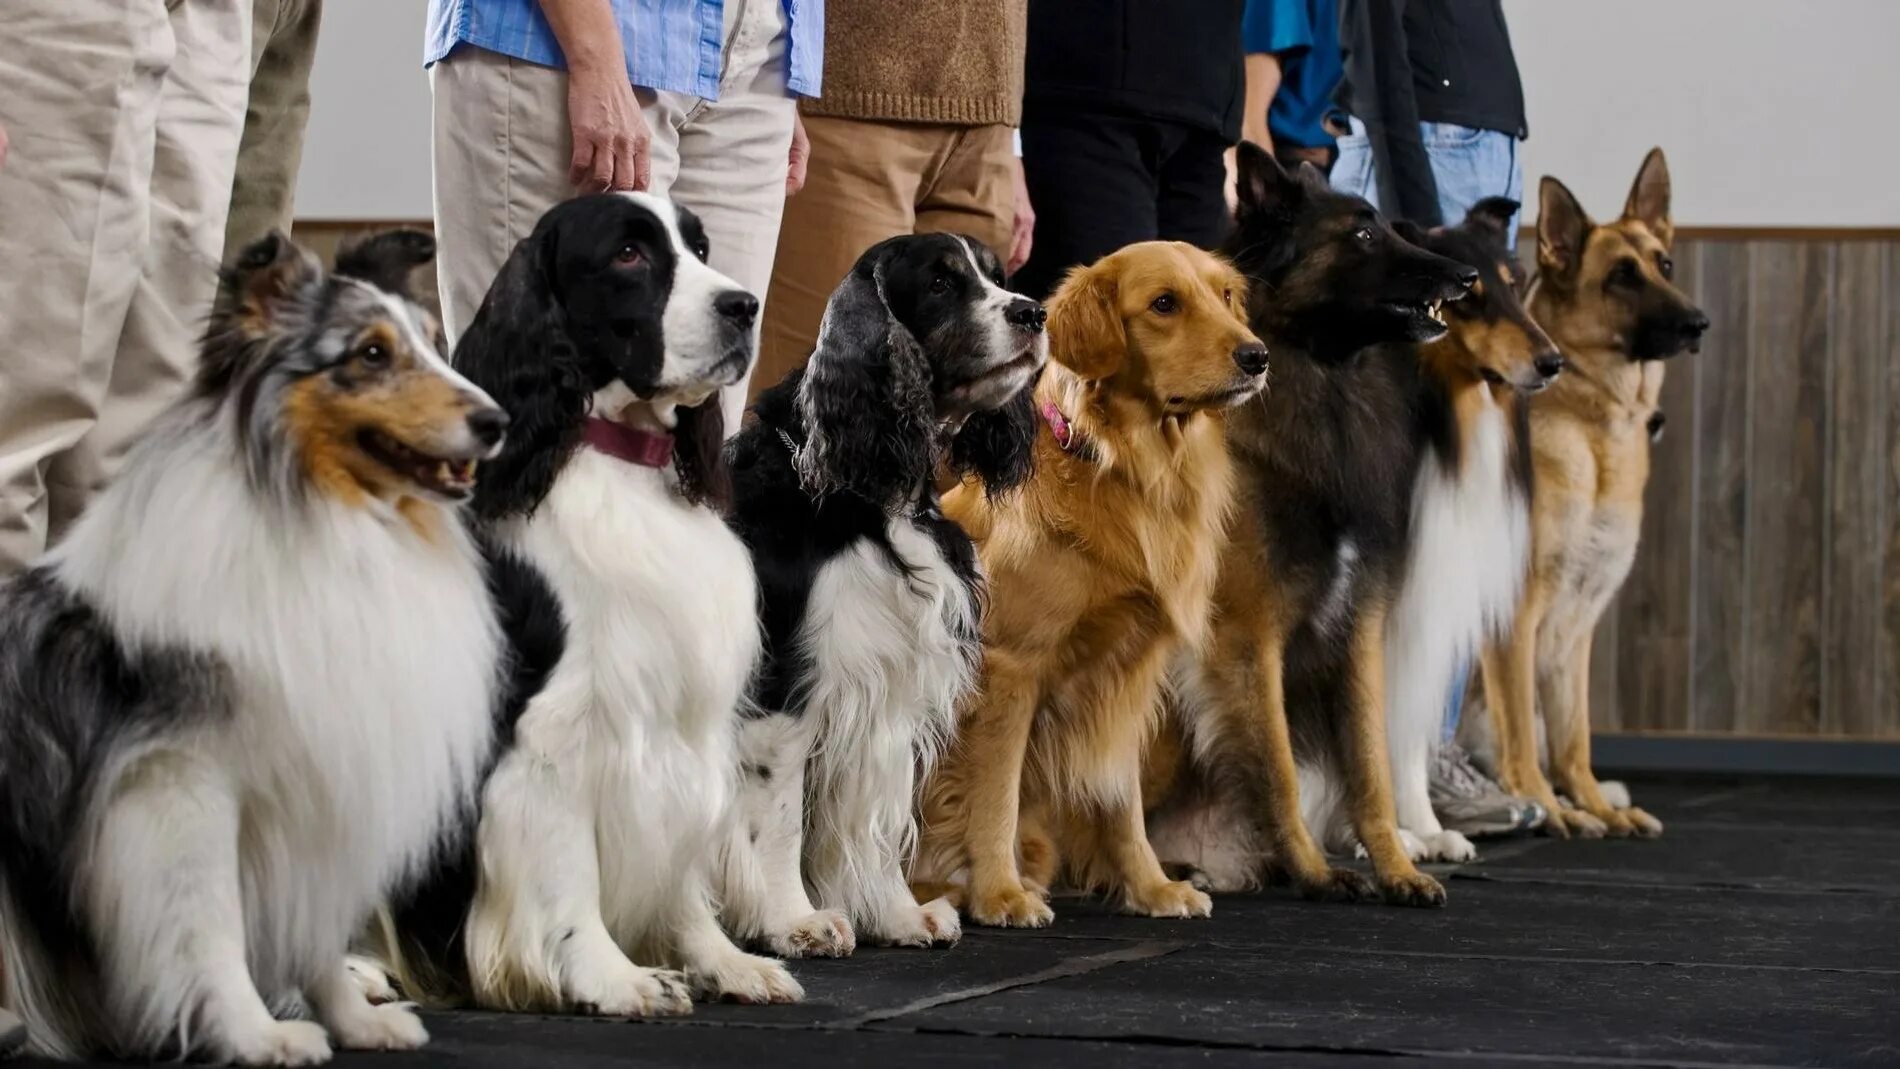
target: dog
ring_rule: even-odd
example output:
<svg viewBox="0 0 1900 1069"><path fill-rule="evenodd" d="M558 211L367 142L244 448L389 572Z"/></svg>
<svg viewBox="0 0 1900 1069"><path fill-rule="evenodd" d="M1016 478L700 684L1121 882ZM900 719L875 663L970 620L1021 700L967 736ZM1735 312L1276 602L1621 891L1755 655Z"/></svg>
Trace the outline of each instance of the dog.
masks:
<svg viewBox="0 0 1900 1069"><path fill-rule="evenodd" d="M1005 290L1001 262L975 238L934 234L891 238L866 251L830 299L810 364L765 392L754 407L756 418L729 446L735 496L733 524L751 549L760 580L766 651L754 698L761 715L747 720L741 738L749 834L766 869L751 877L780 892L777 913L740 926L788 954L812 938L789 927L814 912L800 878L800 860L819 904L847 915L859 938L885 945L948 946L961 935L956 909L940 898L919 906L905 882L905 865L915 840L916 785L951 735L956 707L974 679L981 580L971 541L942 511L936 483L941 469L978 478L991 498L1008 493L1029 473L1036 422L1028 390L1048 358L1042 305Z"/></svg>
<svg viewBox="0 0 1900 1069"><path fill-rule="evenodd" d="M222 276L193 385L135 446L123 471L55 549L0 590L0 939L12 1004L28 1021L33 1052L51 1057L199 1057L251 1065L311 1065L329 1060L331 1047L411 1049L428 1039L410 1008L368 1003L344 966L349 939L387 892L426 864L476 785L500 682L500 637L476 548L456 516L480 460L494 454L508 423L499 406L448 364L436 322L406 296L405 276L434 253L427 234L399 231L344 248L332 273L276 232L245 248ZM275 1020L272 1010L302 999L316 1020Z"/></svg>
<svg viewBox="0 0 1900 1069"><path fill-rule="evenodd" d="M1461 862L1474 859L1477 851L1461 833L1441 827L1427 791L1431 761L1443 733L1447 700L1459 665L1476 661L1483 647L1504 633L1517 606L1529 558L1531 475L1527 396L1544 389L1563 371L1563 357L1526 311L1518 296L1520 275L1507 243L1518 202L1496 196L1476 202L1459 225L1426 231L1400 221L1394 230L1415 245L1477 270L1479 277L1465 298L1444 305L1448 328L1442 339L1418 346L1426 443L1412 494L1408 560L1386 621L1385 703L1397 822L1412 859ZM1341 827L1336 816L1320 821L1320 827Z"/></svg>
<svg viewBox="0 0 1900 1069"><path fill-rule="evenodd" d="M1140 773L1143 748L1153 731L1164 670L1177 650L1196 647L1205 633L1219 547L1231 509L1233 479L1222 428L1223 413L1257 395L1266 380L1268 350L1245 324L1246 281L1226 261L1183 243L1149 242L1129 246L1069 275L1049 302L1050 364L1038 384L1035 472L1019 491L999 500L968 480L945 496L945 511L975 537L989 586L979 686L966 703L952 747L925 789L921 843L911 877L920 898L952 888L978 924L1035 927L1054 917L1043 895L1064 861L1073 884L1114 894L1127 912L1151 916L1204 917L1212 906L1206 894L1163 873L1144 833Z"/></svg>
<svg viewBox="0 0 1900 1069"><path fill-rule="evenodd" d="M720 515L730 493L717 391L740 381L751 363L758 299L705 264L707 240L690 211L644 192L583 196L550 209L509 256L455 351L455 366L494 395L513 418L507 444L478 480L472 504L510 654L510 682L470 844L391 910L393 919L379 949L410 996L493 1008L630 1016L689 1012L692 993L755 1002L798 1000L803 990L780 962L742 951L720 926L717 874L737 832L738 713L760 651L751 557Z"/></svg>
<svg viewBox="0 0 1900 1069"><path fill-rule="evenodd" d="M1479 733L1472 738L1474 753L1494 752L1493 765L1506 790L1541 802L1552 815L1544 829L1559 836L1660 836L1662 823L1639 808L1614 806L1604 795L1590 767L1588 689L1591 640L1601 615L1630 570L1638 544L1650 446L1662 427L1658 402L1665 358L1698 348L1710 321L1672 282L1670 180L1663 152L1654 148L1643 161L1617 221L1596 225L1562 182L1547 176L1540 187L1536 272L1525 304L1562 351L1571 371L1530 405L1535 481L1531 568L1513 629L1483 658L1482 714L1466 715L1460 725ZM1549 778L1544 773L1538 728L1540 714L1549 753ZM1558 790L1573 804L1559 805Z"/></svg>
<svg viewBox="0 0 1900 1069"><path fill-rule="evenodd" d="M1327 788L1341 784L1351 829L1373 862L1382 896L1403 905L1441 905L1444 888L1416 868L1396 826L1386 725L1386 634L1410 550L1412 499L1427 441L1418 346L1446 334L1441 306L1464 295L1479 276L1476 270L1406 242L1363 200L1333 191L1310 166L1289 175L1262 150L1239 146L1236 227L1226 247L1251 283L1252 326L1276 351L1275 382L1260 400L1232 412L1226 434L1239 471L1238 518L1221 556L1212 632L1205 652L1180 666L1176 721L1186 739L1153 755L1183 754L1188 769L1149 768L1151 784L1160 796L1152 832L1162 857L1194 870L1197 884L1215 892L1251 888L1263 880L1264 846L1270 845L1275 875L1287 875L1309 896L1353 900L1372 894L1363 876L1329 866L1309 826L1340 807Z"/></svg>

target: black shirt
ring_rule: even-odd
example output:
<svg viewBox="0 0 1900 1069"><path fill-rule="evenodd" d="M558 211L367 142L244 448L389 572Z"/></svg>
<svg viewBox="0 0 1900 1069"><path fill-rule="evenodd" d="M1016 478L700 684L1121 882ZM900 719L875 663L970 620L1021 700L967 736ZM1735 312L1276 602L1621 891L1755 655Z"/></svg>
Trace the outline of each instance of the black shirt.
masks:
<svg viewBox="0 0 1900 1069"><path fill-rule="evenodd" d="M1241 22L1246 0L1030 0L1025 71L1025 108L1106 111L1179 123L1220 135L1230 142L1238 140L1243 93Z"/></svg>
<svg viewBox="0 0 1900 1069"><path fill-rule="evenodd" d="M1418 130L1418 122L1438 122L1503 132L1521 139L1528 136L1522 88L1500 0L1341 0L1341 41L1346 74L1335 97L1341 107L1368 127L1381 202L1391 214L1426 226L1441 223L1429 165Z"/></svg>

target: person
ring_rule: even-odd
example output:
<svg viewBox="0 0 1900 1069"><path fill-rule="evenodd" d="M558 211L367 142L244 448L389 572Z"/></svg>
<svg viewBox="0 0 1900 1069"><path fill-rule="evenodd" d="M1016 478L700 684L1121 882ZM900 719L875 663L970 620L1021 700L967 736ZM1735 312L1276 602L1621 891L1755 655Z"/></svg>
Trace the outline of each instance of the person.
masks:
<svg viewBox="0 0 1900 1069"><path fill-rule="evenodd" d="M443 323L451 340L469 323L505 258L547 208L578 193L643 189L672 198L698 215L708 235L711 265L764 299L769 284L783 205L804 181L806 144L793 99L821 91L824 0L429 0L425 61L433 87L434 210ZM746 395L743 382L722 396L728 432L737 430Z"/></svg>
<svg viewBox="0 0 1900 1069"><path fill-rule="evenodd" d="M1459 223L1471 205L1490 195L1522 201L1523 187L1519 143L1528 136L1523 93L1500 0L1341 0L1341 35L1346 75L1337 94L1337 102L1350 117L1350 135L1340 139L1332 179L1336 187L1366 198L1387 215L1427 227ZM1509 227L1510 247L1515 248L1516 216Z"/></svg>
<svg viewBox="0 0 1900 1069"><path fill-rule="evenodd" d="M236 253L274 228L289 233L292 229L294 194L310 109L309 86L320 24L322 0L253 0L249 95L224 240L224 259L228 262Z"/></svg>
<svg viewBox="0 0 1900 1069"><path fill-rule="evenodd" d="M1213 248L1223 237L1230 218L1223 193L1225 150L1239 138L1242 97L1241 22L1245 0L1195 0L1166 4L1142 0L1033 0L1029 7L1021 138L1028 199L1036 211L1033 249L1011 286L1035 299L1047 296L1067 271L1133 242L1160 238Z"/></svg>
<svg viewBox="0 0 1900 1069"><path fill-rule="evenodd" d="M1324 174L1331 170L1337 142L1327 122L1335 108L1332 97L1343 75L1336 0L1247 0L1241 34L1245 53L1245 101L1240 136L1273 154L1288 169L1310 161Z"/></svg>
<svg viewBox="0 0 1900 1069"><path fill-rule="evenodd" d="M195 368L198 336L215 291L246 103L251 31L250 0L61 0L57 3L0 3L0 76L0 121L12 139L0 186L0 577L20 570L55 542L116 468L134 437L185 388Z"/></svg>
<svg viewBox="0 0 1900 1069"><path fill-rule="evenodd" d="M0 1006L0 1059L10 1058L24 1048L28 1035L21 1019L10 1010ZM0 125L0 169L4 169L8 147L8 139L4 125ZM0 970L0 991L5 989L4 973Z"/></svg>
<svg viewBox="0 0 1900 1069"><path fill-rule="evenodd" d="M799 103L812 149L805 189L786 205L765 313L760 366L752 381L755 394L805 363L831 292L864 251L883 239L903 234L950 231L971 235L988 245L1012 272L1029 254L1033 217L1013 146L1013 128L1020 122L1027 0L963 0L955 4L918 4L904 0L829 0L826 16L824 91Z"/></svg>

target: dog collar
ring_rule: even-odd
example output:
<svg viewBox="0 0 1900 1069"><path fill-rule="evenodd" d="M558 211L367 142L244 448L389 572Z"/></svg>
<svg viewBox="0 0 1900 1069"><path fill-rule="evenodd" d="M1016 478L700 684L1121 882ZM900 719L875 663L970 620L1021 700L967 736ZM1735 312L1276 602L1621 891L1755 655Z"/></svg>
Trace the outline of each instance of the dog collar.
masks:
<svg viewBox="0 0 1900 1069"><path fill-rule="evenodd" d="M598 417L587 417L584 426L584 443L594 449L629 463L652 468L664 468L672 461L674 441L673 435L634 428Z"/></svg>
<svg viewBox="0 0 1900 1069"><path fill-rule="evenodd" d="M1075 440L1074 428L1053 402L1044 400L1040 403L1039 410L1045 422L1049 427L1059 447L1066 451L1070 450Z"/></svg>

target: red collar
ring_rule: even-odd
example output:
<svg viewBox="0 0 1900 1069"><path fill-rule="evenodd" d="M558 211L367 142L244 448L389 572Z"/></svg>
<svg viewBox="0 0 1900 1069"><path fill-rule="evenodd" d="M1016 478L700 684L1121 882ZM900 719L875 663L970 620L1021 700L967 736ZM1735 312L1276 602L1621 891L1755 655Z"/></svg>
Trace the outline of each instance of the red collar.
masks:
<svg viewBox="0 0 1900 1069"><path fill-rule="evenodd" d="M663 468L669 465L673 456L674 440L673 435L634 428L598 417L587 417L584 426L584 443L601 452L632 464L654 468Z"/></svg>
<svg viewBox="0 0 1900 1069"><path fill-rule="evenodd" d="M1038 407L1042 417L1049 427L1059 447L1066 451L1070 450L1075 442L1076 436L1072 425L1052 401L1041 401Z"/></svg>

